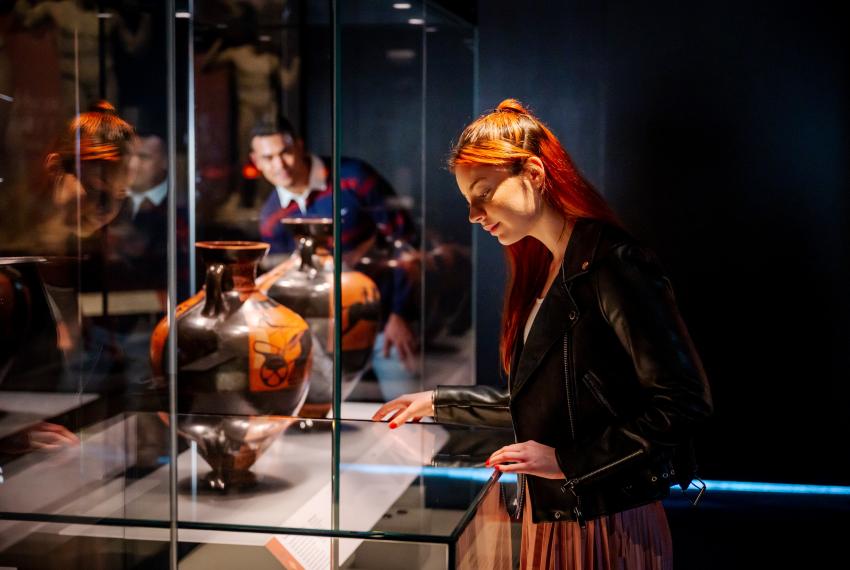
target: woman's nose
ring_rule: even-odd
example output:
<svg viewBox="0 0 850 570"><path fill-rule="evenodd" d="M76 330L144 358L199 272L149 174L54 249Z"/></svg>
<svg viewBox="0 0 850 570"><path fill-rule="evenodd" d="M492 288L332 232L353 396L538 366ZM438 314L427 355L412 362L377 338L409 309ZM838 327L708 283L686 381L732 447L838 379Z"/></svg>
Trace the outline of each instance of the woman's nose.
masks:
<svg viewBox="0 0 850 570"><path fill-rule="evenodd" d="M470 204L469 210L469 214L468 218L470 223L479 223L483 219L484 215L484 211L480 208L472 204Z"/></svg>

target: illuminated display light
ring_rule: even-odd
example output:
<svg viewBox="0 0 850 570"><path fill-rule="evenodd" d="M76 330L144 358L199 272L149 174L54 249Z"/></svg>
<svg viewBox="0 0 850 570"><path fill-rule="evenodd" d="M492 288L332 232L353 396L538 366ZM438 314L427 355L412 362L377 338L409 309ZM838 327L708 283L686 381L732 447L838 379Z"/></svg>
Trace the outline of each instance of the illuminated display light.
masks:
<svg viewBox="0 0 850 570"><path fill-rule="evenodd" d="M341 470L381 475L411 475L427 477L441 477L450 479L486 482L493 475L493 470L488 468L465 468L451 467L407 466L350 464L341 464ZM809 485L805 484L742 482L714 480L704 480L708 493L717 492L763 493L780 494L833 495L850 496L850 486ZM503 474L500 478L500 482L507 483L516 482L516 476L512 474Z"/></svg>
<svg viewBox="0 0 850 570"><path fill-rule="evenodd" d="M805 484L775 483L743 482L714 480L704 480L708 492L732 492L755 493L790 494L823 495L835 495L850 496L850 486L809 485Z"/></svg>

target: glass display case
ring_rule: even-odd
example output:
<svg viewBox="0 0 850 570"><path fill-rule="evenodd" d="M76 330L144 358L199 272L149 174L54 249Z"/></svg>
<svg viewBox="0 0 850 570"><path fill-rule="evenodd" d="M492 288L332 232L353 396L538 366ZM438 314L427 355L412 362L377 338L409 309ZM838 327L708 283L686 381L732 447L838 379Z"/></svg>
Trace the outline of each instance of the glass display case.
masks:
<svg viewBox="0 0 850 570"><path fill-rule="evenodd" d="M83 565L102 556L105 567L163 567L167 564L170 525L177 523L182 567L229 567L199 562L222 557L256 557L254 568L396 568L495 567L510 563L510 530L498 477L481 468L489 443L510 442L511 433L499 430L471 430L425 423L390 432L382 424L361 420L315 420L309 432L298 427L303 420L291 417L177 416L178 430L185 443L177 457L177 521L170 519L170 451L138 437L140 424L168 425L167 414L134 412L90 424L71 434L79 441L46 457L28 454L4 465L0 557L4 566L65 568ZM338 472L332 469L334 427L340 431ZM28 562L47 549L52 558L42 564ZM119 551L127 559L124 566L106 562ZM139 457L157 456L153 466L140 467ZM34 401L15 395L19 408L28 409ZM348 412L356 415L364 404L356 404ZM241 547L228 553L228 545Z"/></svg>
<svg viewBox="0 0 850 570"><path fill-rule="evenodd" d="M384 401L439 385L475 383L473 240L463 201L444 162L451 143L475 109L476 25L441 2L171 0L166 2L90 0L0 1L0 529L0 566L35 568L100 567L106 568L221 567L283 568L506 567L511 564L510 531L500 480L482 464L491 451L511 441L511 432L421 423L394 430L369 419Z"/></svg>

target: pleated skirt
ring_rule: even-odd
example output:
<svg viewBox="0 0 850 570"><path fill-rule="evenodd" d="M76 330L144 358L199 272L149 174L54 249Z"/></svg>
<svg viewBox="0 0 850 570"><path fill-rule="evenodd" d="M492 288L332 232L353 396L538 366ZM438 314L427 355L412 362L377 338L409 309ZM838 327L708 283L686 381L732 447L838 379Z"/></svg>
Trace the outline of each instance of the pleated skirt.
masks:
<svg viewBox="0 0 850 570"><path fill-rule="evenodd" d="M584 530L574 521L533 523L527 488L523 513L520 567L525 570L672 570L672 543L667 518L661 502L655 502L618 513L587 521Z"/></svg>

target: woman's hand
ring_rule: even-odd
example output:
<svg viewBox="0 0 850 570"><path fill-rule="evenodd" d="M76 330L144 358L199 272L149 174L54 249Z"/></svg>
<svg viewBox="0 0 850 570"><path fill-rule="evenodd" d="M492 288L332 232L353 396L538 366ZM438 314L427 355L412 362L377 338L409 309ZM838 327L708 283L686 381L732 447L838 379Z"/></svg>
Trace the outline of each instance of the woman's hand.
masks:
<svg viewBox="0 0 850 570"><path fill-rule="evenodd" d="M372 418L373 421L379 421L392 412L392 415L388 418L390 422L389 427L393 429L408 421L418 422L424 417L431 417L434 415L433 402L433 395L432 391L425 391L403 395L383 405L375 413Z"/></svg>
<svg viewBox="0 0 850 570"><path fill-rule="evenodd" d="M30 450L52 451L56 451L79 444L79 438L73 433L63 426L47 422L41 422L36 425L28 429L26 434Z"/></svg>
<svg viewBox="0 0 850 570"><path fill-rule="evenodd" d="M383 354L384 358L389 358L392 347L397 349L399 359L407 371L414 372L416 365L416 356L418 349L415 336L408 323L400 316L394 313L390 315L383 331L384 339Z"/></svg>
<svg viewBox="0 0 850 570"><path fill-rule="evenodd" d="M554 448L530 440L525 442L509 445L501 448L493 453L485 464L502 472L527 474L549 479L564 479L565 477L558 464Z"/></svg>

